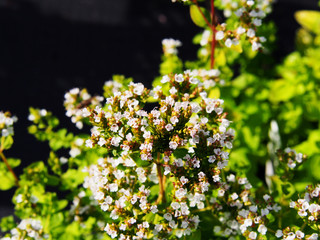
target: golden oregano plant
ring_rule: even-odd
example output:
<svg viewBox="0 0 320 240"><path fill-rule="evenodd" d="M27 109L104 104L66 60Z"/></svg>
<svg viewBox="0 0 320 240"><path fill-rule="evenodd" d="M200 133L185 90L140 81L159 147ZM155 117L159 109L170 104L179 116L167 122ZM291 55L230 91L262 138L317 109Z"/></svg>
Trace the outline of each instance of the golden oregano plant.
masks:
<svg viewBox="0 0 320 240"><path fill-rule="evenodd" d="M40 141L47 141L51 149L47 161L35 162L25 168L19 177L13 172L21 160L7 157L6 152L13 144L13 126L17 119L8 112L0 112L0 156L2 160L0 164L0 190L16 189L13 198L15 206L14 216L8 216L1 219L2 240L17 239L167 239L318 239L319 229L319 158L320 87L320 37L320 12L299 12L296 17L303 27L297 34L297 50L288 56L281 65L275 67L269 64L275 32L273 23L263 21L271 9L272 0L183 0L178 1L190 8L191 20L203 30L192 40L199 45L198 58L193 61L184 61L178 57L178 48L182 43L178 40L164 38L160 76L154 80L152 89L148 89L141 83L134 83L132 79L117 75L103 86L103 96L91 96L86 89L75 88L66 93L64 103L66 114L80 130L85 125L91 126L91 132L72 133L65 129L59 129L59 120L45 109L30 108L29 120L33 123L27 130ZM291 146L312 157L307 161L306 155L287 147ZM257 170L266 170L262 177Z"/></svg>

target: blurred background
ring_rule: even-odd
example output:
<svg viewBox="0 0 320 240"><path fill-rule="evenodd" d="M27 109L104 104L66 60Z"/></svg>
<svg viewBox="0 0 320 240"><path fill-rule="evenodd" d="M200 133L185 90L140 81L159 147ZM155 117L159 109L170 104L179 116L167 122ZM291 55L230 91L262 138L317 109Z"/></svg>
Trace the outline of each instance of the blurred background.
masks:
<svg viewBox="0 0 320 240"><path fill-rule="evenodd" d="M45 108L60 118L62 127L67 127L73 131L77 131L65 114L63 106L64 94L73 87L87 88L92 95L101 94L104 82L110 79L113 74L123 74L128 77L133 77L136 82L142 82L149 88L154 77L158 76L160 59L162 51L161 42L163 38L172 38L181 40L183 45L179 50L179 56L184 60L192 60L196 58L197 47L192 44L192 37L201 30L190 21L188 8L180 4L174 4L169 0L18 0L0 0L0 111L9 111L20 119L15 126L15 144L5 155L22 159L22 165L18 172L32 161L47 160L49 150L46 144L38 142L27 132L29 107ZM274 12L267 18L276 22L277 30L277 47L274 56L275 61L281 62L283 57L294 50L294 40L295 32L298 27L293 15L295 11L303 9L317 9L317 0L278 0L274 5ZM0 217L6 215L12 211L11 199L14 190L6 192L0 192Z"/></svg>

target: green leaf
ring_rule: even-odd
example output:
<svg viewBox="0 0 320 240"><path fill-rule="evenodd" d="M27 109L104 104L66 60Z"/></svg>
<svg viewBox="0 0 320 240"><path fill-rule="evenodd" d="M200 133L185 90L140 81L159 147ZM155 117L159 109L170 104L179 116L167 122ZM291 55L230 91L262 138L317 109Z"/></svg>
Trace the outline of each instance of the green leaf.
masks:
<svg viewBox="0 0 320 240"><path fill-rule="evenodd" d="M173 153L174 157L177 158L181 158L185 157L188 153L188 149L183 148L180 148L176 149Z"/></svg>
<svg viewBox="0 0 320 240"><path fill-rule="evenodd" d="M8 158L7 160L11 168L14 168L19 166L21 162L21 160L16 158Z"/></svg>
<svg viewBox="0 0 320 240"><path fill-rule="evenodd" d="M316 154L314 155L307 160L310 161L310 171L314 179L316 179L318 182L320 179L320 174L319 176L320 170L320 154Z"/></svg>
<svg viewBox="0 0 320 240"><path fill-rule="evenodd" d="M283 182L281 186L282 190L282 191L286 198L290 198L295 192L295 187L289 182L284 182L284 184Z"/></svg>
<svg viewBox="0 0 320 240"><path fill-rule="evenodd" d="M0 180L1 178L0 185L0 190L4 190L2 191L8 190L15 186L15 181L16 181L13 175L8 169L4 162L1 161L0 164ZM14 168L20 165L20 160L18 159L10 158L6 160L8 161L8 165L9 164L11 168Z"/></svg>
<svg viewBox="0 0 320 240"><path fill-rule="evenodd" d="M4 138L3 145L1 146L3 150L5 150L10 149L14 141L13 142L13 137L9 135L10 136L5 137L1 137Z"/></svg>
<svg viewBox="0 0 320 240"><path fill-rule="evenodd" d="M274 103L277 103L283 101L287 101L294 97L296 90L295 85L291 84L284 80L278 80L273 82L272 82L270 91L269 100Z"/></svg>
<svg viewBox="0 0 320 240"><path fill-rule="evenodd" d="M149 161L141 160L140 153L141 152L133 152L135 153L131 153L130 156L134 161L137 165L139 167L146 167L150 165L152 163Z"/></svg>
<svg viewBox="0 0 320 240"><path fill-rule="evenodd" d="M206 21L205 20L203 16L204 15L207 20L210 21L210 13L204 8L200 7L200 11L199 8L195 5L191 5L190 8L190 15L193 22L198 26L203 28L207 26L208 26ZM203 15L201 13L202 11Z"/></svg>
<svg viewBox="0 0 320 240"><path fill-rule="evenodd" d="M201 231L199 228L198 230L194 232L190 235L185 238L188 240L201 240Z"/></svg>
<svg viewBox="0 0 320 240"><path fill-rule="evenodd" d="M299 11L295 13L295 17L298 23L308 30L316 34L320 34L320 12L318 11L302 10L304 11Z"/></svg>
<svg viewBox="0 0 320 240"><path fill-rule="evenodd" d="M13 216L6 216L8 217L3 217L1 220L0 227L2 232L6 232L12 229L16 226Z"/></svg>
<svg viewBox="0 0 320 240"><path fill-rule="evenodd" d="M73 189L78 187L83 181L86 174L80 170L73 169L69 169L68 171L61 175L62 186L62 189Z"/></svg>

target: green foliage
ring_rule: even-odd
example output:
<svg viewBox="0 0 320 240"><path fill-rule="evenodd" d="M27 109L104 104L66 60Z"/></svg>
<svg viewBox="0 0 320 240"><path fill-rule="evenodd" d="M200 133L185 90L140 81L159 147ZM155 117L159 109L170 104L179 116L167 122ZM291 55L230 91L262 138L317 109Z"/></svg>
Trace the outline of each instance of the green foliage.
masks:
<svg viewBox="0 0 320 240"><path fill-rule="evenodd" d="M1 178L0 190L8 190L15 186L16 184L15 179L11 172L9 172L7 166L4 162L0 162L0 180ZM20 165L20 161L19 159L10 158L6 160L9 162L8 163L11 168L14 168Z"/></svg>

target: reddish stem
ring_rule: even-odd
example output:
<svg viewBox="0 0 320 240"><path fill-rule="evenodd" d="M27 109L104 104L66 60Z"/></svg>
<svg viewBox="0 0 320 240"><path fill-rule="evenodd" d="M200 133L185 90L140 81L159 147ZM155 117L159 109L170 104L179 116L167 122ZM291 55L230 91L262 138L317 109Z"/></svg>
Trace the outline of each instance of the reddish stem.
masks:
<svg viewBox="0 0 320 240"><path fill-rule="evenodd" d="M7 167L8 169L11 173L15 179L15 184L18 188L19 186L19 180L18 178L9 164L4 154L3 155L1 148L0 151L0 156Z"/></svg>
<svg viewBox="0 0 320 240"><path fill-rule="evenodd" d="M193 2L197 7L200 13L208 26L209 27L211 28L212 34L211 52L210 60L210 68L213 69L215 61L215 57L214 57L216 41L215 38L216 29L215 22L215 11L214 0L211 0L211 24L209 21L205 16L198 3L197 0L192 0Z"/></svg>
<svg viewBox="0 0 320 240"><path fill-rule="evenodd" d="M215 55L215 48L216 42L215 35L216 31L215 26L215 13L214 0L211 0L211 25L210 25L212 32L212 36L211 53L211 57L210 68L213 69L215 60L214 53Z"/></svg>

